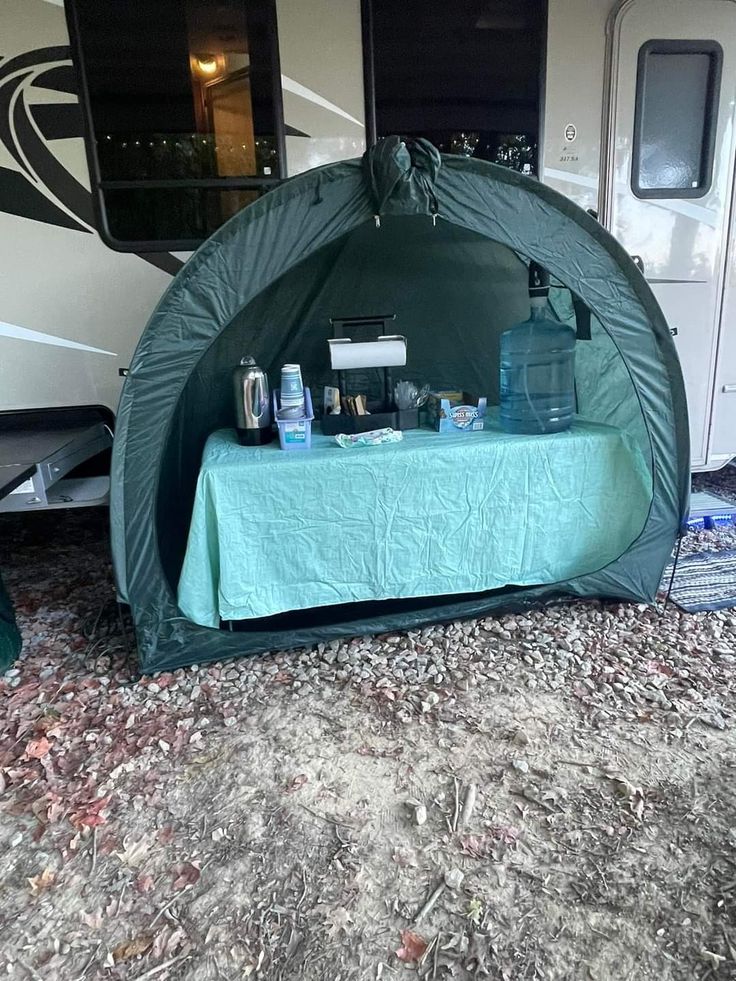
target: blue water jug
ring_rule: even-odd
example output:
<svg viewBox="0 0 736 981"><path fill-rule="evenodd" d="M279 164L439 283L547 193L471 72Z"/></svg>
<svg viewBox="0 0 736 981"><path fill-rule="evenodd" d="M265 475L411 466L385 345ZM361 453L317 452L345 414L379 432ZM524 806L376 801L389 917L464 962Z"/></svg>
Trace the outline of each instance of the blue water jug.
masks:
<svg viewBox="0 0 736 981"><path fill-rule="evenodd" d="M574 365L576 334L572 328L554 319L548 305L549 276L541 266L531 262L529 274L531 318L503 332L500 343L500 423L504 431L515 434L541 434L561 432L570 427L575 410Z"/></svg>

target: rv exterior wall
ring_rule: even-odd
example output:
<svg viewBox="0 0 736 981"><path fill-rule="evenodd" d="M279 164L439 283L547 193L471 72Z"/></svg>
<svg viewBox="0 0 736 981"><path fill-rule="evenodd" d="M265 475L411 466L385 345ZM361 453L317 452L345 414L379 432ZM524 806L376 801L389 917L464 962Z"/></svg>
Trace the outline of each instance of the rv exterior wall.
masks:
<svg viewBox="0 0 736 981"><path fill-rule="evenodd" d="M30 71L15 75L16 105L16 121L11 121L9 138L0 141L0 269L0 412L90 405L116 411L122 382L118 369L127 367L146 322L187 253L142 255L112 251L99 237L93 220L86 152L81 135L63 139L53 132L37 141L36 106L75 104L78 97L71 91L59 91L55 81L45 88L42 77L51 69L71 65L65 10L60 2L45 0L2 0L3 68L16 56L38 53ZM287 170L289 177L310 167L362 154L364 145L360 0L276 0L285 120L287 134ZM26 125L24 131L16 123L21 115Z"/></svg>
<svg viewBox="0 0 736 981"><path fill-rule="evenodd" d="M606 22L612 7L611 0L548 0L548 28L543 115L544 120L540 175L543 181L570 198L583 208L598 210L601 139L601 125L604 90L605 38Z"/></svg>

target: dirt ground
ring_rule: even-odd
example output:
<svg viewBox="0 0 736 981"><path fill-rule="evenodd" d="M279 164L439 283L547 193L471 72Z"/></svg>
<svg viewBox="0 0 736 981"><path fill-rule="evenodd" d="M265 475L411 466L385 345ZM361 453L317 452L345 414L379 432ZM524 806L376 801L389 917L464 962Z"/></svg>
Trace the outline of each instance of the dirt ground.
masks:
<svg viewBox="0 0 736 981"><path fill-rule="evenodd" d="M125 646L113 598L104 514L88 512L4 518L0 525L6 555L2 571L16 603L25 643L22 660L0 680L0 968L12 979L229 979L349 981L360 979L680 979L736 979L736 611L693 615L632 605L581 603L382 638L360 638L311 651L290 651L139 679ZM697 539L707 547L734 546L727 537L703 532Z"/></svg>

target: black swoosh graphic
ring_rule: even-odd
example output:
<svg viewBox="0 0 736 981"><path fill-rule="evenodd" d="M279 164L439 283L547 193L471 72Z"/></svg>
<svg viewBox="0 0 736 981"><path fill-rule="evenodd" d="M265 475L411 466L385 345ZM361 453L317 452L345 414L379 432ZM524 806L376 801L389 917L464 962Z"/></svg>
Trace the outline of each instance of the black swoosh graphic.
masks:
<svg viewBox="0 0 736 981"><path fill-rule="evenodd" d="M64 64L50 69L37 76L33 83L34 87L75 95L78 91L77 79L72 64Z"/></svg>
<svg viewBox="0 0 736 981"><path fill-rule="evenodd" d="M20 143L29 162L37 175L47 187L51 188L56 196L80 219L90 225L94 226L94 218L91 195L59 162L40 138L29 119L24 99L18 99L15 104L13 118L16 137Z"/></svg>
<svg viewBox="0 0 736 981"><path fill-rule="evenodd" d="M33 120L45 139L49 140L76 138L82 139L84 135L84 129L81 109L78 103L70 103L68 104L39 104L31 106L31 113Z"/></svg>
<svg viewBox="0 0 736 981"><path fill-rule="evenodd" d="M90 234L95 225L91 194L59 161L46 144L49 140L84 137L80 104L26 105L24 90L31 75L35 76L28 87L77 94L77 81L68 46L51 46L26 52L0 63L0 141L23 173L0 167L0 211ZM157 253L137 253L142 260L174 276L184 263L170 253ZM79 223L42 192L43 186L78 219Z"/></svg>

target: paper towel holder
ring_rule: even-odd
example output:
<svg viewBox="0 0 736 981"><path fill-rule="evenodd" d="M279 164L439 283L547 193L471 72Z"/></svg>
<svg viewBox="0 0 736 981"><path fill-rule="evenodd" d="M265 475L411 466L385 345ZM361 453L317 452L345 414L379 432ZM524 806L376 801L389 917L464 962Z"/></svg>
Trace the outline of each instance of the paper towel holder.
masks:
<svg viewBox="0 0 736 981"><path fill-rule="evenodd" d="M329 319L335 336L328 340L331 368L337 372L340 395L343 405L346 392L345 370L374 368L383 369L383 411L391 412L393 401L393 388L391 368L406 365L407 338L402 334L386 334L386 323L396 319L396 314L363 316ZM370 329L374 337L364 340L355 340L345 334Z"/></svg>

